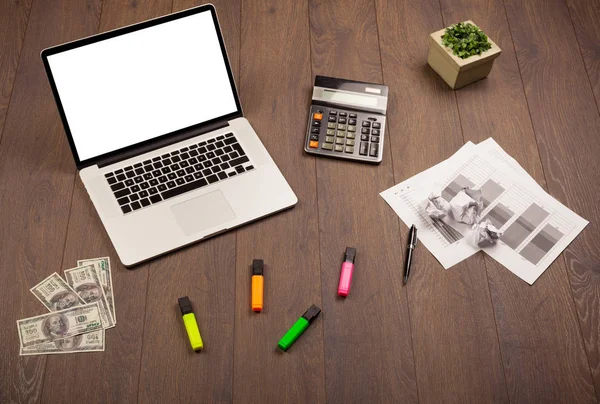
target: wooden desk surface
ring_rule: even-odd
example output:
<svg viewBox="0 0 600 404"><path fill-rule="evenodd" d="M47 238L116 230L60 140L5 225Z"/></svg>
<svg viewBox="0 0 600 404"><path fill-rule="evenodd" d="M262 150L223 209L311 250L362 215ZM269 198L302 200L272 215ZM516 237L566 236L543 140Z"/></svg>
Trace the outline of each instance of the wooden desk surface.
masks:
<svg viewBox="0 0 600 404"><path fill-rule="evenodd" d="M590 403L600 400L600 213L598 202L600 192L600 2L593 0L410 0L294 1L215 0L245 113L300 200L293 209L159 259L131 271L122 267L77 174L39 56L40 49L196 5L187 0L13 0L0 2L0 317L0 402L240 402L366 403L385 402L545 402ZM418 254L408 288L401 285L402 259L408 230L377 193L446 158L468 140L478 142L492 136L555 197L592 223L531 287L491 259L478 254L446 272L424 247ZM118 325L107 332L107 348L104 352L19 358L15 320L46 312L28 289L51 273L75 266L76 259L106 255L112 256ZM373 166L310 157L301 150L314 75L318 74L385 83L392 89L388 113L388 138L381 166ZM428 33L467 18L476 22L504 50L487 79L454 92L426 65ZM195 306L206 348L201 354L190 353L175 302L181 295L189 295ZM287 354L277 353L275 344L288 327L313 303L322 307L323 313ZM266 311L257 315L249 311L249 272L253 257L266 261ZM352 295L344 301L335 296L341 257L347 245L359 250Z"/></svg>

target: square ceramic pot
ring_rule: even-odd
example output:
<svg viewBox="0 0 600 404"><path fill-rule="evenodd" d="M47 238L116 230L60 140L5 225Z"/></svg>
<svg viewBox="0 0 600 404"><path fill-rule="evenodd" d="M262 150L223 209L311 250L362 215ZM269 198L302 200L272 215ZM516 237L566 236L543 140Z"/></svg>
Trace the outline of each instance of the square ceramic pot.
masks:
<svg viewBox="0 0 600 404"><path fill-rule="evenodd" d="M453 54L451 49L442 44L442 36L447 28L445 28L433 33L429 35L429 46L428 63L443 79L452 89L456 89L486 77L490 73L494 60L500 55L501 50L489 37L488 40L492 47L479 55L474 55L467 58L463 59ZM463 23L469 23L476 26L472 21L466 21Z"/></svg>

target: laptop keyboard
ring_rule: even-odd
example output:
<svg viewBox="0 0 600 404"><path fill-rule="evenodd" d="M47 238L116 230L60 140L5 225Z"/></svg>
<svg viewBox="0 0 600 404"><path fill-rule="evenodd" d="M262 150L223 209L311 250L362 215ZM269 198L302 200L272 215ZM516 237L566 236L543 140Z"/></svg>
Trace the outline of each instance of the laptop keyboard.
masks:
<svg viewBox="0 0 600 404"><path fill-rule="evenodd" d="M158 203L162 201L254 169L244 151L233 134L229 133L199 143L116 170L105 175L106 179L112 190L124 214Z"/></svg>

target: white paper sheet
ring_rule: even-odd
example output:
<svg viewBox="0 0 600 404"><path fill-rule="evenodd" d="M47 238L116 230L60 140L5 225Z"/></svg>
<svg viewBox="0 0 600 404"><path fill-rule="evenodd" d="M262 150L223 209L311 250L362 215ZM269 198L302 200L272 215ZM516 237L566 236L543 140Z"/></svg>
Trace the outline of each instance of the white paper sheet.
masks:
<svg viewBox="0 0 600 404"><path fill-rule="evenodd" d="M495 245L483 249L488 254L531 285L583 229L589 223L546 193L525 170L491 138L477 145L467 143L449 159L381 193L381 195L407 225L415 224L418 229L418 237L446 269L452 266L482 249L472 243L470 235L470 226L457 222L450 217L439 220L432 219L424 212L427 196L433 191L439 191L444 199L449 200L462 188L469 187L483 190L484 208L481 214L481 219L489 219L503 234Z"/></svg>

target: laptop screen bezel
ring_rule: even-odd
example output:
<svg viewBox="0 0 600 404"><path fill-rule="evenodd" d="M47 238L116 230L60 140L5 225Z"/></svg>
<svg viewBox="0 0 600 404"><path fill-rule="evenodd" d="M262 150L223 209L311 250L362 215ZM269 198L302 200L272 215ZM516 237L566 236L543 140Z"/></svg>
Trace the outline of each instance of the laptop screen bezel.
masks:
<svg viewBox="0 0 600 404"><path fill-rule="evenodd" d="M217 17L215 8L211 3L139 23L109 31L60 45L45 49L40 53L52 91L64 128L77 168L79 169L96 164L108 159L114 158L120 154L129 154L137 149L147 149L152 143L168 141L169 138L179 137L182 133L195 131L214 124L243 116L240 101ZM63 52L148 28L208 11L211 13L231 87L236 105L236 111L219 117L183 128L97 156L82 161L79 157L69 125L47 57Z"/></svg>

